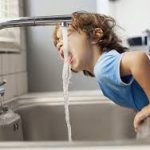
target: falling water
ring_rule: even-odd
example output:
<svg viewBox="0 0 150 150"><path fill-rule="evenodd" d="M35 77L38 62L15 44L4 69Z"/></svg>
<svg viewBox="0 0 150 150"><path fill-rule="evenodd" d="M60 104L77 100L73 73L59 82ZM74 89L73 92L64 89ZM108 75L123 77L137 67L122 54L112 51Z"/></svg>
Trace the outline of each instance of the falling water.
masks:
<svg viewBox="0 0 150 150"><path fill-rule="evenodd" d="M67 61L68 57L68 47L67 32L67 27L62 27L63 42L64 48L64 63L62 75L63 83L64 99L65 115L66 122L68 131L68 140L71 141L72 141L72 136L71 127L70 120L69 105L69 93L68 91L69 83L71 76L71 68Z"/></svg>

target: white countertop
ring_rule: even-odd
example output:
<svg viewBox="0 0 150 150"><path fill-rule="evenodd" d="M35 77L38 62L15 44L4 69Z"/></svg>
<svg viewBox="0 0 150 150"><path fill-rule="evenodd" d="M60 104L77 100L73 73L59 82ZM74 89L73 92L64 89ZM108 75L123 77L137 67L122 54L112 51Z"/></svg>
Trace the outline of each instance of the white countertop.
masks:
<svg viewBox="0 0 150 150"><path fill-rule="evenodd" d="M4 143L6 142L1 142L0 145L0 150L10 150L8 149L15 150L24 150L31 149L42 150L46 149L51 150L49 149L62 150L67 150L65 149L72 150L148 150L150 149L150 145L147 144L143 145L136 144L132 145L121 145L123 144L117 145L107 143L109 144L107 145L102 143L96 142L90 142L86 144L85 142L76 142L71 144L67 144L67 142L12 142Z"/></svg>

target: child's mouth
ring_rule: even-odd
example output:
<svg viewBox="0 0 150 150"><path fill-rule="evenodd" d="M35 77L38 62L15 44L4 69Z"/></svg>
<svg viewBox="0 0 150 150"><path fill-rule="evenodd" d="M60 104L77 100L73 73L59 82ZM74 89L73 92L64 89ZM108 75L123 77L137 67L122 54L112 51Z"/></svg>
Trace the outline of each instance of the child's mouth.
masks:
<svg viewBox="0 0 150 150"><path fill-rule="evenodd" d="M67 63L71 65L73 62L73 57L72 56L68 56L67 62L69 62Z"/></svg>

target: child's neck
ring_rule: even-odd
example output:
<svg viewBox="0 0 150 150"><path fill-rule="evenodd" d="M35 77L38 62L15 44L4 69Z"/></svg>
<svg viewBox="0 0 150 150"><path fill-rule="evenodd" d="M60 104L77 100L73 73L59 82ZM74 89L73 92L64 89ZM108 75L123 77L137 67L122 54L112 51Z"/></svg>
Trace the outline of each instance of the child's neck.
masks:
<svg viewBox="0 0 150 150"><path fill-rule="evenodd" d="M92 51L92 56L89 64L91 65L88 65L87 69L86 70L93 74L94 72L94 67L99 57L102 55L103 49L96 46L93 46Z"/></svg>

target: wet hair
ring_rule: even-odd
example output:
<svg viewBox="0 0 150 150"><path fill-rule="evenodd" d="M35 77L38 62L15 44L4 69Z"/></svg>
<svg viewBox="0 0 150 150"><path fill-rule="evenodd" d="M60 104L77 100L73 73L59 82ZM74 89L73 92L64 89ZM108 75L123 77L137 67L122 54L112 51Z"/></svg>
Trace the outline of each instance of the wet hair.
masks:
<svg viewBox="0 0 150 150"><path fill-rule="evenodd" d="M120 53L126 52L127 48L123 47L121 43L122 43L121 39L117 36L115 32L116 22L113 18L109 16L103 15L96 13L92 13L83 11L81 12L75 12L72 14L72 18L71 25L75 31L76 30L78 32L82 31L86 33L86 34L89 39L93 36L93 32L96 28L100 28L102 30L103 34L97 41L97 46L101 48L103 53L105 50L110 51L113 49L114 49ZM59 25L57 25L54 32L53 37L54 45L56 46L58 41L57 32L59 28ZM94 77L94 75L88 71L84 70L83 71L84 75ZM78 72L73 70L72 70L74 72Z"/></svg>

